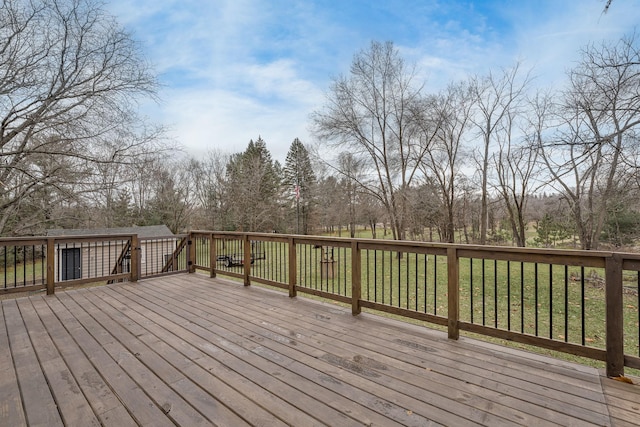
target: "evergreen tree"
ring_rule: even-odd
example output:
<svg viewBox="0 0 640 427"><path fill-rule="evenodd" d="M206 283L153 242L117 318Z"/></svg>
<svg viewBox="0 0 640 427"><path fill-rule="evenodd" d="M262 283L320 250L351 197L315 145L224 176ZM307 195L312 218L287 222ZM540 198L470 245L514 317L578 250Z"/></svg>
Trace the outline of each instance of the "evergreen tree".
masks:
<svg viewBox="0 0 640 427"><path fill-rule="evenodd" d="M243 231L273 231L278 223L278 195L280 180L277 166L273 161L264 141L260 136L257 141L251 140L243 153L238 153L231 156L227 169L228 184L226 190L226 199L230 214L231 227Z"/></svg>
<svg viewBox="0 0 640 427"><path fill-rule="evenodd" d="M309 222L310 214L314 199L314 191L316 180L308 152L303 143L296 137L291 145L286 158L283 173L283 183L287 199L291 201L292 206L295 211L295 232L298 234L309 234Z"/></svg>

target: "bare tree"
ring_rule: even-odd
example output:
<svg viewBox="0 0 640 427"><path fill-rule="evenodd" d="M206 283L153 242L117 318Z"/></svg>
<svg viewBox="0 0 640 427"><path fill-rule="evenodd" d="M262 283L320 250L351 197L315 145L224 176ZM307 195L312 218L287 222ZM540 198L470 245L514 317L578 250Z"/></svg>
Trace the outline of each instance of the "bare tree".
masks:
<svg viewBox="0 0 640 427"><path fill-rule="evenodd" d="M92 183L93 169L98 164L131 161L135 155L153 149L155 130L141 138L139 120L135 112L135 100L141 96L154 96L155 78L146 62L142 59L134 42L102 8L100 3L93 0L13 0L0 3L0 233L5 232L10 218L18 214L20 201L49 188L54 192L72 194L85 190ZM69 166L77 173L74 177L67 174ZM48 167L42 167L41 159L47 158Z"/></svg>
<svg viewBox="0 0 640 427"><path fill-rule="evenodd" d="M223 224L222 217L223 213L222 210L225 185L226 185L226 166L229 161L229 156L217 151L209 151L203 159L191 158L189 166L196 204L198 209L198 218L194 225L198 228L216 230L221 228Z"/></svg>
<svg viewBox="0 0 640 427"><path fill-rule="evenodd" d="M146 211L146 224L150 225L165 224L174 233L184 232L189 227L195 201L194 192L194 184L189 169L189 161L185 159L180 159L176 161L161 161L156 163L155 168L148 171L153 177L153 194Z"/></svg>
<svg viewBox="0 0 640 427"><path fill-rule="evenodd" d="M347 151L357 158L365 160L370 169L366 179L359 181L359 186L382 202L392 224L393 238L402 240L405 235L405 220L406 202L403 198L414 179L419 165L428 150L420 139L413 116L420 98L421 88L414 85L414 71L406 66L398 51L391 42L384 43L372 42L369 48L358 53L353 60L349 76L335 79L330 89L325 107L312 115L313 126L317 136L339 152Z"/></svg>
<svg viewBox="0 0 640 427"><path fill-rule="evenodd" d="M542 139L542 135L548 125L548 111L550 100L548 96L538 93L529 104L531 108L527 110L526 119L522 117L523 123L520 129L524 135L524 140L520 143L516 143L514 134L519 111L512 110L507 112L502 125L503 129L497 134L498 152L493 155L493 163L496 173L496 189L503 202L516 246L526 247L527 221L526 217L529 198L542 183L537 179L539 170L537 142Z"/></svg>
<svg viewBox="0 0 640 427"><path fill-rule="evenodd" d="M431 121L427 126L427 135L431 136L433 129L437 129L431 147L421 165L425 178L429 183L431 187L436 189L439 196L440 208L443 214L442 241L452 243L455 239L455 210L458 199L459 185L458 181L461 177L461 169L463 165L464 155L462 144L470 123L473 100L467 83L452 84L444 91L432 100L430 105L425 105L425 111L431 111L431 116L425 119Z"/></svg>
<svg viewBox="0 0 640 427"><path fill-rule="evenodd" d="M489 219L489 167L493 147L496 141L496 132L500 130L505 117L514 109L524 93L530 79L528 72L521 80L519 74L520 67L517 63L513 68L505 70L499 75L489 74L485 77L472 79L472 84L475 100L476 115L474 122L482 138L482 144L476 159L481 182L481 211L479 244L486 244Z"/></svg>
<svg viewBox="0 0 640 427"><path fill-rule="evenodd" d="M555 136L539 146L541 156L553 181L553 185L564 195L574 219L582 249L597 249L609 206L629 191L635 175L624 158L627 152L634 153L640 122L640 55L635 34L612 44L590 45L583 50L581 62L569 72L570 84L559 107L561 126Z"/></svg>

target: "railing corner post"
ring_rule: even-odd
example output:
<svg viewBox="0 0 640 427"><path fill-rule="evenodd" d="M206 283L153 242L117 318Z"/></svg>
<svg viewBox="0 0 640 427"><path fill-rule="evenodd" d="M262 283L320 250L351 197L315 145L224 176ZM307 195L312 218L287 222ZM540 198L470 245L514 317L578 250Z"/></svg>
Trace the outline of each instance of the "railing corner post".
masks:
<svg viewBox="0 0 640 427"><path fill-rule="evenodd" d="M297 252L295 239L293 237L289 237L288 242L288 259L289 293L289 297L293 298L297 296L297 292L296 288L297 284Z"/></svg>
<svg viewBox="0 0 640 427"><path fill-rule="evenodd" d="M217 260L216 248L215 239L214 233L210 233L209 236L209 241L210 263L210 278L215 278L216 276L216 272L215 268Z"/></svg>
<svg viewBox="0 0 640 427"><path fill-rule="evenodd" d="M130 269L130 282L136 282L139 278L139 267L141 264L141 258L140 242L138 234L134 234L131 236L130 249L131 258Z"/></svg>
<svg viewBox="0 0 640 427"><path fill-rule="evenodd" d="M46 291L47 295L52 295L55 291L55 239L51 237L47 239L46 267L47 274L46 279Z"/></svg>
<svg viewBox="0 0 640 427"><path fill-rule="evenodd" d="M456 340L459 338L459 274L459 259L457 253L457 249L454 247L448 247L447 252L448 280L448 307L447 311L448 315L448 338Z"/></svg>
<svg viewBox="0 0 640 427"><path fill-rule="evenodd" d="M244 254L243 258L244 272L244 286L250 286L250 279L252 255L251 250L251 243L249 238L249 234L245 233L243 239L243 244Z"/></svg>
<svg viewBox="0 0 640 427"><path fill-rule="evenodd" d="M621 255L615 253L605 259L605 292L606 314L606 373L608 377L616 377L624 374L624 330L623 307L622 260Z"/></svg>
<svg viewBox="0 0 640 427"><path fill-rule="evenodd" d="M352 315L357 315L361 313L361 307L360 302L362 293L361 272L362 269L361 264L361 251L357 240L351 240L351 252L352 276L351 280L352 284Z"/></svg>
<svg viewBox="0 0 640 427"><path fill-rule="evenodd" d="M195 273L196 246L194 243L194 234L190 231L187 237L187 241L188 249L187 253L188 255L187 263L188 273Z"/></svg>

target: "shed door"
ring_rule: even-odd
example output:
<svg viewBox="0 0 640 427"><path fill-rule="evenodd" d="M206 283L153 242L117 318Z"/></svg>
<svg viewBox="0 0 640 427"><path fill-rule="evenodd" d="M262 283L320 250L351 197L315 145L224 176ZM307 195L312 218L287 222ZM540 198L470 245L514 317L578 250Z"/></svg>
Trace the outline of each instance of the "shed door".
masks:
<svg viewBox="0 0 640 427"><path fill-rule="evenodd" d="M63 281L77 279L81 278L81 252L80 248L68 248L61 250L61 260L62 264L61 268Z"/></svg>

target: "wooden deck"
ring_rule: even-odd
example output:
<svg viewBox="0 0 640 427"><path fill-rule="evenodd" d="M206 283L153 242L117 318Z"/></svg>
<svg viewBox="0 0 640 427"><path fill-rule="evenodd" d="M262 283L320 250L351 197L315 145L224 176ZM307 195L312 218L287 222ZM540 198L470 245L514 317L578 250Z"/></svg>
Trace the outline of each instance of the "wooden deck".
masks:
<svg viewBox="0 0 640 427"><path fill-rule="evenodd" d="M539 426L635 425L640 421L640 387L602 378L595 369L465 338L455 341L448 340L445 333L365 314L353 318L349 309L302 298L289 299L285 294L196 275L183 274L137 282L59 292L52 296L34 296L2 301L0 319L0 420L2 426L179 425L339 426L516 425Z"/></svg>

